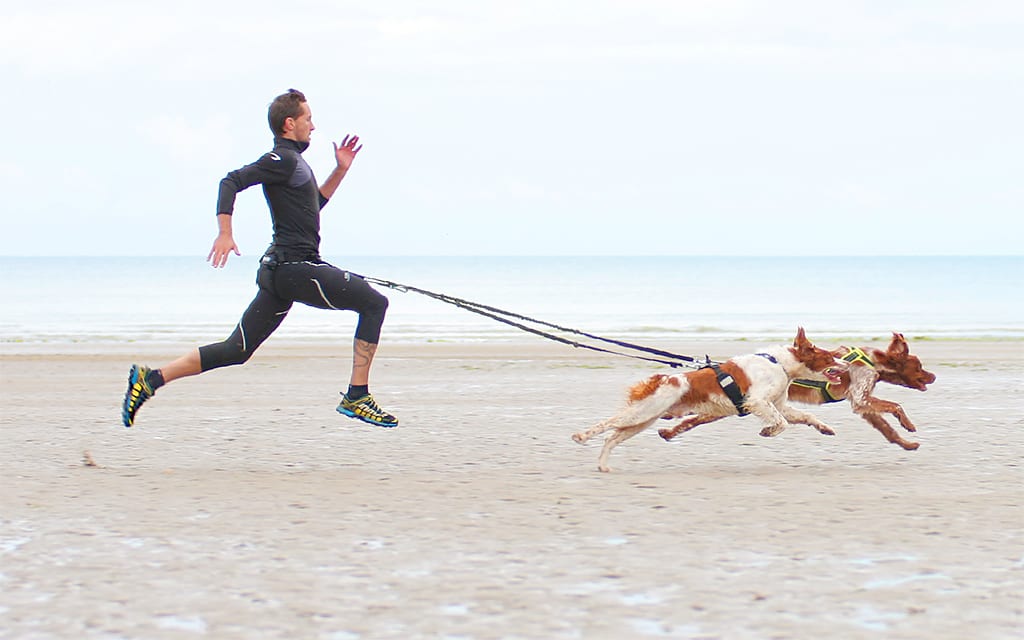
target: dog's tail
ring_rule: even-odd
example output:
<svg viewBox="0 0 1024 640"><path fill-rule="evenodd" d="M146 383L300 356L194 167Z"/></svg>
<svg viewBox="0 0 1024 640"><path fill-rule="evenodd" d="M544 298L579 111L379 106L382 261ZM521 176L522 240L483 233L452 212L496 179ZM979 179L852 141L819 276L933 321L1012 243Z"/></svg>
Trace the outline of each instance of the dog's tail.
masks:
<svg viewBox="0 0 1024 640"><path fill-rule="evenodd" d="M682 387L685 382L678 376L656 374L630 388L627 407L619 421L623 424L638 424L659 418L667 410L677 402L685 391Z"/></svg>
<svg viewBox="0 0 1024 640"><path fill-rule="evenodd" d="M668 376L664 374L656 374L638 383L629 389L629 404L633 404L650 396L658 390Z"/></svg>

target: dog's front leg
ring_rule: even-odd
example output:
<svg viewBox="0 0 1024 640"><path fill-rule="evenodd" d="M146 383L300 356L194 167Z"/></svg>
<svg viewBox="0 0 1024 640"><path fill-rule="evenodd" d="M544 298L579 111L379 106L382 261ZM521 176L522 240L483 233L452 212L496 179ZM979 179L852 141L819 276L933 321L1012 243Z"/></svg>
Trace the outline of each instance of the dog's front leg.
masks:
<svg viewBox="0 0 1024 640"><path fill-rule="evenodd" d="M744 406L748 412L761 418L765 425L759 433L762 437L773 437L778 435L784 431L788 423L773 403L768 401L752 398L748 398Z"/></svg>
<svg viewBox="0 0 1024 640"><path fill-rule="evenodd" d="M887 422L880 414L868 413L863 413L860 415L885 437L891 443L897 444L906 450L915 450L919 447L919 443L907 441L901 438L897 431L890 426Z"/></svg>
<svg viewBox="0 0 1024 640"><path fill-rule="evenodd" d="M785 403L781 403L779 407L780 411L788 422L795 424L806 424L812 426L820 433L824 435L835 435L834 431L810 413L801 411Z"/></svg>
<svg viewBox="0 0 1024 640"><path fill-rule="evenodd" d="M910 432L916 432L916 427L910 420L908 416L902 407L902 406L897 403L890 403L893 405L893 409L892 413L897 419L903 428Z"/></svg>
<svg viewBox="0 0 1024 640"><path fill-rule="evenodd" d="M896 417L902 427L910 432L916 432L916 428L907 415L900 404L874 397L867 397L867 409L859 411L862 415L870 412L875 413L888 413Z"/></svg>

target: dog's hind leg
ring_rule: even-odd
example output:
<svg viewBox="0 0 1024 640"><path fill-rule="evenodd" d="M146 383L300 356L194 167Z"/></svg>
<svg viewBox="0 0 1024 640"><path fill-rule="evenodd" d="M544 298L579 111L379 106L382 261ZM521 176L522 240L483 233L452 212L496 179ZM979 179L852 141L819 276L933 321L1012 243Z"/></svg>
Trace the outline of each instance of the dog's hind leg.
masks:
<svg viewBox="0 0 1024 640"><path fill-rule="evenodd" d="M588 429L577 432L572 435L572 440L582 445L595 436L600 434L610 429L618 427L621 419L618 415L610 419L604 421Z"/></svg>
<svg viewBox="0 0 1024 640"><path fill-rule="evenodd" d="M659 429L658 433L664 440L669 441L677 435L688 431L698 426L716 421L727 416L695 415L687 416L687 417L678 424L673 427Z"/></svg>
<svg viewBox="0 0 1024 640"><path fill-rule="evenodd" d="M664 384L665 376L654 376L645 383L649 386L650 392L646 395L627 404L625 408L612 418L604 421L588 429L573 434L572 439L579 444L583 444L593 437L613 428L626 428L641 424L650 424L664 413L678 401L680 393L680 384L675 381Z"/></svg>
<svg viewBox="0 0 1024 640"><path fill-rule="evenodd" d="M898 445L907 450L915 450L919 447L919 443L907 441L901 438L897 431L890 426L887 422L880 414L866 413L860 415L873 426L877 430L890 442Z"/></svg>
<svg viewBox="0 0 1024 640"><path fill-rule="evenodd" d="M598 470L602 472L609 472L610 468L606 465L610 452L614 447L641 432L654 423L653 419L646 422L636 425L618 428L614 431L608 434L598 460Z"/></svg>

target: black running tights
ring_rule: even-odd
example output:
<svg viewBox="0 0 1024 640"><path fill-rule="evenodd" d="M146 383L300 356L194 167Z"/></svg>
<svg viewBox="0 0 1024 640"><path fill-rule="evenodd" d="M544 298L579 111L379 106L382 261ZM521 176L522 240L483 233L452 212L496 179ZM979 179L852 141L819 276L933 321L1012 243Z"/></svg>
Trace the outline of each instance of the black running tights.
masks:
<svg viewBox="0 0 1024 640"><path fill-rule="evenodd" d="M317 308L336 310L352 310L360 314L354 338L377 345L388 304L387 298L375 290L360 277L321 261L283 262L271 270L263 266L258 276L259 290L230 336L224 341L199 347L202 371L244 363L281 323L295 301Z"/></svg>

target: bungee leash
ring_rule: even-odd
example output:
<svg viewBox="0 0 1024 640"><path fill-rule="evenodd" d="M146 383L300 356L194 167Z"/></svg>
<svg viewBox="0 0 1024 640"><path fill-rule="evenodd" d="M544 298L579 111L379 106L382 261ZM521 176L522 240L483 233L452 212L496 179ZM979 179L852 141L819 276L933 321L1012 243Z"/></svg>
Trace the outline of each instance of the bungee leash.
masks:
<svg viewBox="0 0 1024 640"><path fill-rule="evenodd" d="M377 278L364 276L353 273L367 282L402 292L414 292L500 322L532 334L574 347L667 365L674 368L684 366L695 368L700 368L720 363L711 360L706 356L702 359L599 336L576 329L562 326L491 306L420 288ZM632 350L646 353L660 357L656 358L621 352L571 340L512 320L510 318L543 326Z"/></svg>

